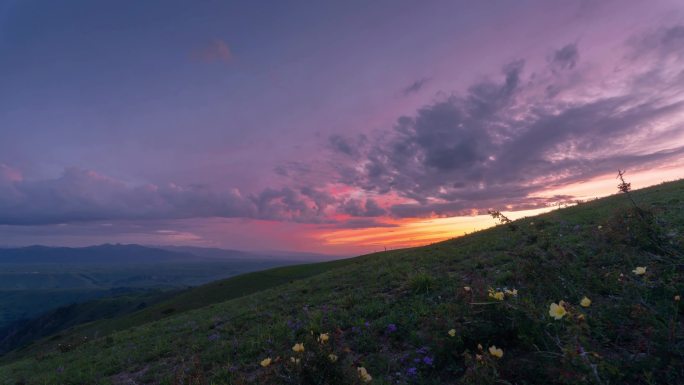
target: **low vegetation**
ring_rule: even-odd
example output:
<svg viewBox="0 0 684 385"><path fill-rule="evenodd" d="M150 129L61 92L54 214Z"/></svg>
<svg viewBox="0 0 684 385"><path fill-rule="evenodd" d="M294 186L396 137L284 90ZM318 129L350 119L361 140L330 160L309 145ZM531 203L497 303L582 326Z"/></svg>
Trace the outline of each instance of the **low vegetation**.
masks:
<svg viewBox="0 0 684 385"><path fill-rule="evenodd" d="M684 291L684 181L680 181L584 203L536 217L509 222L481 232L424 247L378 253L360 257L305 278L283 279L281 284L151 322L141 323L101 338L89 338L70 345L46 344L42 350L0 367L0 384L376 384L667 384L684 383L684 333L682 295Z"/></svg>
<svg viewBox="0 0 684 385"><path fill-rule="evenodd" d="M127 294L138 293L147 297L150 291L175 291L242 274L274 267L302 263L296 259L280 259L267 256L228 250L219 250L219 255L203 255L213 249L187 248L175 248L171 250L135 245L105 245L76 248L33 246L17 248L0 248L0 342L6 335L2 330L23 324L59 307Z"/></svg>
<svg viewBox="0 0 684 385"><path fill-rule="evenodd" d="M287 266L249 273L181 291L150 292L139 294L121 295L59 308L21 325L14 330L8 329L8 337L0 342L0 353L5 353L4 347L14 346L21 348L0 357L0 363L11 361L48 349L56 344L64 346L74 346L85 340L103 337L117 331L159 320L189 311L243 296L296 280L306 278L352 262L348 259L321 263ZM54 335L39 341L35 341L48 334L42 332L52 329Z"/></svg>

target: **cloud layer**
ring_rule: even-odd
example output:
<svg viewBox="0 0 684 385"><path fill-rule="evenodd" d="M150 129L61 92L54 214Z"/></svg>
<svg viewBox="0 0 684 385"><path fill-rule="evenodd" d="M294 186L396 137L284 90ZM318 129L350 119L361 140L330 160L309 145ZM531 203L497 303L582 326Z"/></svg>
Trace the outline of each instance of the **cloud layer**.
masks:
<svg viewBox="0 0 684 385"><path fill-rule="evenodd" d="M546 189L566 185L627 168L648 167L682 157L683 153L684 72L672 71L672 66L661 67L662 62L680 61L684 37L679 26L659 30L641 38L640 43L620 63L625 69L611 69L607 82L600 84L599 78L605 75L590 65L581 68L579 46L570 43L553 52L546 68L526 74L524 60L517 60L505 65L498 79L482 81L472 85L464 96L450 95L420 109L412 116L404 116L398 119L393 130L383 133L375 140L350 150L349 139L334 137L333 146L348 161L337 166L343 183L377 194L394 193L408 201L393 205L388 209L396 217L451 216L480 212L493 207L520 209L542 207L552 202L572 198L565 196L544 197L539 195ZM592 88L606 86L606 90Z"/></svg>
<svg viewBox="0 0 684 385"><path fill-rule="evenodd" d="M91 171L74 168L67 169L59 178L35 181L24 180L19 172L5 165L0 165L0 224L17 225L35 225L90 221L112 220L208 218L212 217L235 218L247 218L316 223L326 222L324 212L333 197L312 188L295 189L287 187L276 189L267 189L257 194L244 195L236 189L218 192L203 186L153 185L131 186L121 181Z"/></svg>
<svg viewBox="0 0 684 385"><path fill-rule="evenodd" d="M549 51L543 66L529 67L534 58L513 60L501 67L501 72L476 82L461 93L439 94L433 102L397 119L393 128L353 135L335 134L325 140L325 161L304 163L296 160L276 167L275 172L286 183L246 194L238 189L225 190L199 185L134 185L88 170L68 167L58 179L26 180L20 171L0 163L0 225L36 225L111 220L149 220L202 218L248 218L318 224L341 228L386 227L394 225L374 218L397 218L466 215L492 208L523 209L536 208L573 197L544 195L544 191L626 168L646 167L682 158L684 151L684 71L680 71L684 55L684 26L676 25L631 37L617 61L609 65L585 62L579 43L569 43ZM230 59L230 50L219 40L203 53L209 61ZM423 78L403 89L407 95L422 90L429 79Z"/></svg>

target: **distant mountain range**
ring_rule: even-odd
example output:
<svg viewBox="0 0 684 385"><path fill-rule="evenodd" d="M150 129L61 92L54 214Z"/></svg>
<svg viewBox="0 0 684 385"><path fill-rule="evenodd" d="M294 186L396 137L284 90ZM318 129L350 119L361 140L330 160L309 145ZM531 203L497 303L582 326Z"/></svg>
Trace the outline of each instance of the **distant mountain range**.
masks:
<svg viewBox="0 0 684 385"><path fill-rule="evenodd" d="M200 257L209 258L232 259L276 259L299 260L306 262L332 260L343 258L343 256L335 256L317 253L290 251L246 251L230 249L183 246L150 246L162 249L172 251L191 254Z"/></svg>
<svg viewBox="0 0 684 385"><path fill-rule="evenodd" d="M112 263L121 264L145 264L169 262L182 262L195 261L199 259L242 260L265 260L280 259L309 261L316 260L330 260L336 257L318 254L295 252L276 252L258 253L227 249L184 246L145 246L134 244L105 244L96 246L80 247L51 247L39 245L15 248L0 248L0 263L23 264L43 264L48 263L71 264L108 264Z"/></svg>
<svg viewBox="0 0 684 385"><path fill-rule="evenodd" d="M118 263L155 263L185 260L196 257L192 254L158 248L153 248L137 245L105 244L104 245L76 248L64 247L29 246L25 247L0 249L0 263L27 264L42 264L49 263L72 264L87 264L94 263L101 264Z"/></svg>

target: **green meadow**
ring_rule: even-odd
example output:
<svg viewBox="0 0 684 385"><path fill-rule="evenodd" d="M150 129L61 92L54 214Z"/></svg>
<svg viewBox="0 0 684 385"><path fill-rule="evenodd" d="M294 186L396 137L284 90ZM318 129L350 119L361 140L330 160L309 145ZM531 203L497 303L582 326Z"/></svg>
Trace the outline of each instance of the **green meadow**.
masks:
<svg viewBox="0 0 684 385"><path fill-rule="evenodd" d="M679 297L684 291L684 180L631 192L631 196L620 194L504 224L480 232L423 247L389 251L338 261L280 268L242 275L195 288L131 314L80 325L6 355L0 363L0 384L362 384L684 384L684 307Z"/></svg>

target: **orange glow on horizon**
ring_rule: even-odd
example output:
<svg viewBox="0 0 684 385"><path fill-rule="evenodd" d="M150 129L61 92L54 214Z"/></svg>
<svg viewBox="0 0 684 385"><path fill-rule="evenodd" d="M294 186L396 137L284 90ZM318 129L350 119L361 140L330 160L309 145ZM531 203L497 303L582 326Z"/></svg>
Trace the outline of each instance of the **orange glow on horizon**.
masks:
<svg viewBox="0 0 684 385"><path fill-rule="evenodd" d="M335 247L347 246L375 248L381 250L385 247L389 249L420 246L460 236L491 227L497 222L488 215L474 215L443 218L418 218L400 219L384 218L383 222L391 224L396 227L325 230L314 235L323 245ZM613 174L599 177L579 183L550 189L540 192L538 196L570 195L578 199L584 200L603 197L616 193L617 182ZM635 189L642 188L658 184L664 181L675 180L682 178L682 164L675 164L651 170L639 170L627 174L627 178ZM505 211L506 216L512 219L516 219L538 215L552 210L556 207L545 207L537 209L516 211Z"/></svg>
<svg viewBox="0 0 684 385"><path fill-rule="evenodd" d="M413 247L441 241L477 231L493 226L496 222L488 215L477 215L473 216L466 216L443 218L417 219L408 219L397 221L389 221L398 227L335 230L322 233L318 237L325 245L340 245L351 244L358 246L395 248L402 247ZM506 215L513 219L517 219L526 216L532 216L554 209L552 207L512 212Z"/></svg>

